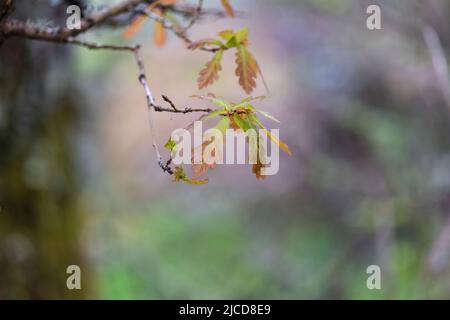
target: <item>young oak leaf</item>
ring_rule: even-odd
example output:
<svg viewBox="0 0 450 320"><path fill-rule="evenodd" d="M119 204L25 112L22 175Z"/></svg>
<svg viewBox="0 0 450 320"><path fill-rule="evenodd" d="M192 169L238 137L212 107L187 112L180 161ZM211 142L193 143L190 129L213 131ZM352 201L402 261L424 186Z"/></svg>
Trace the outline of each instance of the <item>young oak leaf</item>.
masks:
<svg viewBox="0 0 450 320"><path fill-rule="evenodd" d="M216 167L216 163L209 164L204 161L202 151L213 141L207 141L193 150L192 154L192 158L191 160L193 164L192 167L193 176L198 177L205 174L209 169L213 169ZM220 121L219 120L214 128L221 132L224 137L227 129L230 128L231 122L230 117L223 117ZM197 164L193 162L196 159L202 159L200 163ZM215 157L215 148L211 154L212 157ZM221 144L223 142L217 142Z"/></svg>
<svg viewBox="0 0 450 320"><path fill-rule="evenodd" d="M206 174L209 169L213 169L216 167L216 163L209 164L205 162L204 163L203 154L203 150L209 145L210 141L206 142L205 142L201 145L193 149L191 160L193 164L192 165L192 170L194 177L198 177L203 175ZM195 163L196 158L197 159L201 159L201 163ZM213 152L212 156L216 155Z"/></svg>
<svg viewBox="0 0 450 320"><path fill-rule="evenodd" d="M221 0L221 3L223 7L227 14L231 17L235 17L235 15L234 10L229 1L230 0Z"/></svg>
<svg viewBox="0 0 450 320"><path fill-rule="evenodd" d="M137 17L133 19L131 23L128 27L123 33L122 35L124 39L128 39L132 37L140 30L148 16L144 15L138 15ZM146 11L153 11L158 5L162 4L165 5L161 2L163 0L159 1L156 1L151 4L147 6ZM170 1L174 2L176 1L172 0ZM170 0L165 0L168 1Z"/></svg>
<svg viewBox="0 0 450 320"><path fill-rule="evenodd" d="M165 45L167 36L166 35L166 31L162 22L159 21L155 21L154 38L154 42L157 47L162 47ZM154 9L155 14L156 14L161 17L164 17L165 15L163 11L159 9Z"/></svg>
<svg viewBox="0 0 450 320"><path fill-rule="evenodd" d="M166 32L164 27L162 23L160 22L155 22L154 41L155 45L160 48L164 46L166 42Z"/></svg>
<svg viewBox="0 0 450 320"><path fill-rule="evenodd" d="M236 61L237 67L235 72L239 79L239 83L245 92L249 95L256 87L256 79L259 72L259 67L257 62L253 56L249 51L246 46L241 44L237 47L236 56Z"/></svg>
<svg viewBox="0 0 450 320"><path fill-rule="evenodd" d="M174 182L178 182L182 181L189 184L197 185L201 185L206 184L209 182L208 179L205 179L201 180L193 178L193 179L188 178L182 167L178 166L176 166L173 175L173 180Z"/></svg>
<svg viewBox="0 0 450 320"><path fill-rule="evenodd" d="M264 130L265 133L269 138L271 140L276 144L285 152L290 155L292 155L292 153L290 150L288 145L279 139L280 138L276 136L271 134L271 132L266 129L254 114L251 114L250 117L250 121Z"/></svg>
<svg viewBox="0 0 450 320"><path fill-rule="evenodd" d="M212 60L211 60L206 64L205 68L200 71L199 75L198 80L197 79L199 89L201 89L211 84L219 78L219 73L222 69L221 65L221 61L223 56L223 50L218 50L215 54Z"/></svg>
<svg viewBox="0 0 450 320"><path fill-rule="evenodd" d="M262 168L266 167L263 165L258 157L257 163L252 165L252 173L254 173L257 179L259 180L263 180L267 177L264 175L262 175Z"/></svg>
<svg viewBox="0 0 450 320"><path fill-rule="evenodd" d="M172 151L176 151L176 147L177 143L170 137L169 139L164 146L166 149L172 152Z"/></svg>
<svg viewBox="0 0 450 320"><path fill-rule="evenodd" d="M207 96L199 95L193 94L195 95L189 96L192 98L196 98L209 101L218 106L224 108L225 111L227 111L231 109L232 105L231 103L225 100L215 96L212 94L208 94Z"/></svg>
<svg viewBox="0 0 450 320"><path fill-rule="evenodd" d="M141 28L147 18L147 17L143 15L140 15L135 18L123 33L123 35L122 35L124 39L128 39L134 36Z"/></svg>
<svg viewBox="0 0 450 320"><path fill-rule="evenodd" d="M201 70L198 80L199 89L201 89L211 84L218 79L218 74L221 69L220 61L225 50L235 48L236 50L236 61L237 67L235 72L239 79L239 83L246 93L251 93L256 87L256 79L259 75L261 78L267 91L269 91L261 70L256 60L252 54L248 49L248 28L244 28L234 31L229 29L218 32L218 35L224 42L215 39L209 38L194 42L188 45L188 49L194 50L203 48L209 45L215 46L216 53L212 60L207 63L204 69Z"/></svg>

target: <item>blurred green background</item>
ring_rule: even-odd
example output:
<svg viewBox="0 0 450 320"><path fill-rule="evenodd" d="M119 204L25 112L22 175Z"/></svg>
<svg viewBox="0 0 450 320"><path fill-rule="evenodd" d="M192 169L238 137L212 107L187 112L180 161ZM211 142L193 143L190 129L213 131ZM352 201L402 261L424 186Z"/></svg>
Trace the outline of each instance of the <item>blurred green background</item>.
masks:
<svg viewBox="0 0 450 320"><path fill-rule="evenodd" d="M443 0L395 0L377 1L345 0L231 1L243 16L236 19L203 19L191 29L191 39L207 38L224 29L249 26L251 47L262 68L270 89L270 98L256 105L281 119L280 134L294 152L291 157L280 153L280 174L257 182L248 166L220 166L208 174L211 183L203 187L174 183L158 168L151 144L145 102L132 55L96 51L14 39L3 44L0 54L0 298L191 299L450 299L450 104L446 96L448 82L439 79L439 68L423 36L427 27L439 37L446 58L450 49L450 2ZM187 51L179 40L171 35L166 46L160 50L152 44L153 23L147 23L132 42L144 42L147 75L155 95L167 94L180 106L204 106L188 97L198 91L195 81L209 54ZM234 54L226 54L220 81L201 93L213 92L232 101L246 97L234 75ZM196 116L156 114L157 138L162 146L174 128L187 126ZM35 19L62 15L57 6L51 9L48 1L19 1L23 6L15 13L17 17ZM65 286L67 265L78 264L82 271L82 291L69 291ZM378 3L382 9L382 31L369 31L366 27L366 7ZM380 265L382 290L367 290L368 265ZM106 29L88 37L105 42L122 42L120 29ZM219 1L205 1L208 8L220 7ZM261 82L254 95L266 94Z"/></svg>

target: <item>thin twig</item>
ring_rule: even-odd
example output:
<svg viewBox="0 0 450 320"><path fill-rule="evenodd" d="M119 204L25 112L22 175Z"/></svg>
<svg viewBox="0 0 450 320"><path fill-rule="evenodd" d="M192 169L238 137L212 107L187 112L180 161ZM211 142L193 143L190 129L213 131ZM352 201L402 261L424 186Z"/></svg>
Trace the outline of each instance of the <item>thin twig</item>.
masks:
<svg viewBox="0 0 450 320"><path fill-rule="evenodd" d="M190 22L184 29L185 34L194 24L195 24L199 17L200 17L203 5L203 0L199 0L198 3L198 5L196 9L195 13L192 18Z"/></svg>
<svg viewBox="0 0 450 320"><path fill-rule="evenodd" d="M1 31L4 37L19 37L56 42L61 41L70 37L74 37L87 31L94 27L103 23L109 19L131 10L135 7L142 3L147 3L151 0L124 0L118 4L99 11L94 12L85 18L81 20L80 28L72 29L65 27L60 27L40 28L35 26L31 26L26 23L16 19L8 18L0 24Z"/></svg>
<svg viewBox="0 0 450 320"><path fill-rule="evenodd" d="M76 45L84 47L90 49L97 50L104 49L102 50L124 51L129 51L134 52L134 51L139 49L140 45L111 45L99 44L91 42L84 41L70 37L59 43L64 43Z"/></svg>

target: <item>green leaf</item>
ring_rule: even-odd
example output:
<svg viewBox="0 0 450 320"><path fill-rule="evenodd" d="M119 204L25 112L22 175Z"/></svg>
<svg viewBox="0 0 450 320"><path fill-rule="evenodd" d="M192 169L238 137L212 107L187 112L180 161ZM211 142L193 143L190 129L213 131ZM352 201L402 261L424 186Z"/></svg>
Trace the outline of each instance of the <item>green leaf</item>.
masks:
<svg viewBox="0 0 450 320"><path fill-rule="evenodd" d="M224 109L216 109L218 110L214 110L209 113L208 114L205 118L205 120L214 118L222 115L226 115L227 113L228 112Z"/></svg>
<svg viewBox="0 0 450 320"><path fill-rule="evenodd" d="M234 110L243 110L252 111L256 111L256 108L249 104L238 104L240 105L236 105L231 109Z"/></svg>
<svg viewBox="0 0 450 320"><path fill-rule="evenodd" d="M264 111L257 109L255 110L260 113L265 117L278 123L280 123L280 121L268 113Z"/></svg>
<svg viewBox="0 0 450 320"><path fill-rule="evenodd" d="M249 129L253 128L252 124L251 123L248 119L245 119L241 118L239 114L235 113L233 115L233 119L236 124L243 130L244 130L244 132L248 130Z"/></svg>
<svg viewBox="0 0 450 320"><path fill-rule="evenodd" d="M192 178L192 179L189 178L182 167L178 166L176 166L173 175L173 180L174 182L178 182L182 181L188 184L195 185L201 185L206 184L208 183L208 179L200 180Z"/></svg>
<svg viewBox="0 0 450 320"><path fill-rule="evenodd" d="M255 114L249 114L248 117L249 121L255 126L259 126L260 128L265 129L265 128L256 116Z"/></svg>
<svg viewBox="0 0 450 320"><path fill-rule="evenodd" d="M291 151L290 150L288 145L282 141L276 136L272 135L271 132L265 129L264 130L265 132L270 139L279 146L282 150L286 152L287 154L292 155Z"/></svg>
<svg viewBox="0 0 450 320"><path fill-rule="evenodd" d="M225 30L218 32L219 37L220 37L227 42L233 37L235 36L235 32L234 34L233 30L228 29L226 30Z"/></svg>
<svg viewBox="0 0 450 320"><path fill-rule="evenodd" d="M225 45L225 47L230 49L231 48L237 47L239 45L239 41L238 43L235 37L232 37Z"/></svg>
<svg viewBox="0 0 450 320"><path fill-rule="evenodd" d="M269 138L275 143L284 151L288 154L291 155L292 155L288 145L282 141L277 137L271 134L270 131L267 130L257 118L255 115L251 114L249 116L249 120L253 123L254 123L264 130L264 131Z"/></svg>
<svg viewBox="0 0 450 320"><path fill-rule="evenodd" d="M259 100L263 100L267 98L266 96L259 96L255 97L248 97L240 101L239 104L247 103L253 101Z"/></svg>
<svg viewBox="0 0 450 320"><path fill-rule="evenodd" d="M247 41L248 39L248 35L249 31L248 28L243 28L235 32L235 37L238 44L241 44Z"/></svg>
<svg viewBox="0 0 450 320"><path fill-rule="evenodd" d="M235 32L232 30L225 30L218 33L219 36L226 42L225 45L226 48L233 48L238 46L242 44L246 44L248 41L248 28L244 28Z"/></svg>
<svg viewBox="0 0 450 320"><path fill-rule="evenodd" d="M164 146L164 147L170 151L175 151L176 149L176 142L170 137L169 139Z"/></svg>

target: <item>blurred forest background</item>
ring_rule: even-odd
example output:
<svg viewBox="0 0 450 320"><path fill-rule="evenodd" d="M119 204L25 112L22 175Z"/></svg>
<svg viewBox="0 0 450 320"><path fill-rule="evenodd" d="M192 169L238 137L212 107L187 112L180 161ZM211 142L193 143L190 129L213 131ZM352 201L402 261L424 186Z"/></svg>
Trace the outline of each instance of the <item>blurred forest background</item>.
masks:
<svg viewBox="0 0 450 320"><path fill-rule="evenodd" d="M103 52L19 39L7 40L0 48L0 298L217 299L233 298L296 299L382 299L450 298L450 108L448 75L435 68L423 35L426 25L437 33L447 57L450 52L450 2L445 0L304 0L262 1L231 1L244 15L237 19L205 19L193 27L190 38L197 39L213 36L219 30L249 26L252 47L270 87L270 98L257 105L282 120L280 135L290 146L294 156L280 155L280 174L258 182L248 166L221 166L209 173L210 183L204 186L177 185L157 166L149 132L144 94L137 80L137 68L132 56L126 53ZM152 44L152 23L148 23L132 42L144 42L147 75L155 95L166 94L181 106L203 106L187 96L198 92L195 80L209 54L185 50L180 40L170 35L168 44L160 50ZM15 16L27 20L51 19L63 24L64 11L50 6L51 1L17 0ZM207 90L233 101L246 97L234 78L234 54L228 53L220 80ZM195 116L157 114L158 141L163 145L173 129L189 124ZM77 263L82 269L82 291L69 291L66 287L66 266ZM378 3L382 9L382 31L369 31L366 27L366 7ZM382 269L382 290L368 290L366 268L375 263ZM88 37L110 43L122 43L120 30L101 29ZM219 7L219 1L205 1L207 7ZM256 95L266 93L260 83Z"/></svg>

